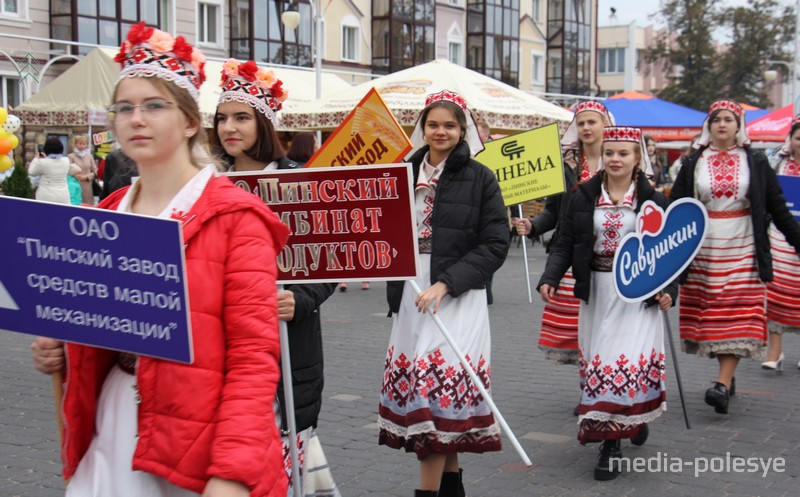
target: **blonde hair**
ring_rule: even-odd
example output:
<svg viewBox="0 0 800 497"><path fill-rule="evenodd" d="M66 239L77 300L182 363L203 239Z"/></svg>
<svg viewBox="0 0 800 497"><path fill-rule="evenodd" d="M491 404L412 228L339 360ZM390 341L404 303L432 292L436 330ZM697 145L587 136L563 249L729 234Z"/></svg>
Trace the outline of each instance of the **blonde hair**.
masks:
<svg viewBox="0 0 800 497"><path fill-rule="evenodd" d="M158 89L172 98L178 108L192 125L197 127L197 132L188 139L189 157L192 165L199 169L203 168L209 165L214 165L217 169L221 169L221 164L209 152L207 135L202 126L202 116L197 102L188 91L166 80L156 77L147 77L148 81ZM116 101L118 85L114 89L111 102Z"/></svg>

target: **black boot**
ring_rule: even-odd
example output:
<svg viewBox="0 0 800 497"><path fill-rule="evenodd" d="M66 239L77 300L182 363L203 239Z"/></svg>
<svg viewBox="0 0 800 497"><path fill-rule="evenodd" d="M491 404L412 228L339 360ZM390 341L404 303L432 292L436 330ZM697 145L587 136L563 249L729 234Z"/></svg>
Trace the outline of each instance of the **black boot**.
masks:
<svg viewBox="0 0 800 497"><path fill-rule="evenodd" d="M647 440L649 435L649 428L647 424L643 423L637 435L631 438L631 443L636 446L640 446L644 444Z"/></svg>
<svg viewBox="0 0 800 497"><path fill-rule="evenodd" d="M620 440L605 440L600 447L600 453L597 464L594 470L594 476L595 480L604 481L615 479L621 471L621 461L611 461L611 458L622 458Z"/></svg>
<svg viewBox="0 0 800 497"><path fill-rule="evenodd" d="M415 489L415 497L437 497L438 495L438 491L422 490L417 489L416 491Z"/></svg>
<svg viewBox="0 0 800 497"><path fill-rule="evenodd" d="M439 497L465 497L465 492L462 480L463 469L459 468L459 472L444 472L442 478L439 491Z"/></svg>
<svg viewBox="0 0 800 497"><path fill-rule="evenodd" d="M728 414L728 409L730 394L727 388L724 384L715 381L715 385L707 390L705 394L705 402L709 405L713 406L716 413L724 414Z"/></svg>

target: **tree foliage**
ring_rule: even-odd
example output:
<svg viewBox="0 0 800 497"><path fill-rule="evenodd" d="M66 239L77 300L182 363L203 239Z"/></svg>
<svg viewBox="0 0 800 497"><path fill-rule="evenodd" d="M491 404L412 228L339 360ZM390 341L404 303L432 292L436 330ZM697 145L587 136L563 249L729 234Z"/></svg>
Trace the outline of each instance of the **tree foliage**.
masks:
<svg viewBox="0 0 800 497"><path fill-rule="evenodd" d="M34 193L27 170L21 160L17 160L12 174L5 179L0 186L4 195L22 198L34 198Z"/></svg>
<svg viewBox="0 0 800 497"><path fill-rule="evenodd" d="M793 39L794 25L794 13L790 7L781 8L776 0L751 0L747 6L729 7L722 10L718 17L718 24L728 30L731 40L728 48L719 59L719 72L722 89L721 96L761 107L767 107L771 105L763 79L763 73L767 68L767 60L775 60L792 61L786 48Z"/></svg>
<svg viewBox="0 0 800 497"><path fill-rule="evenodd" d="M669 83L657 96L704 112L714 100L724 97L763 107L770 106L762 74L767 67L767 60L791 60L786 48L794 33L794 11L788 7L780 7L778 0L753 0L742 6L723 6L721 0L664 0L656 16L664 20L667 27L647 54L648 61L663 64ZM728 40L725 44L714 41L714 34L726 36Z"/></svg>

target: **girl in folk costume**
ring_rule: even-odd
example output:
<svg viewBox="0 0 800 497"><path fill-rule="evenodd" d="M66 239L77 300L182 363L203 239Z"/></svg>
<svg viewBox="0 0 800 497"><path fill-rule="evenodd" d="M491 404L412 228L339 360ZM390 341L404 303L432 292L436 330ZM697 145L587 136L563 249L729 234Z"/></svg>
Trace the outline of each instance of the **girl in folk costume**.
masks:
<svg viewBox="0 0 800 497"><path fill-rule="evenodd" d="M773 264L774 280L767 283L767 317L769 337L768 360L762 364L762 368L771 370L782 371L784 356L782 349L782 334L787 331L796 333L800 332L800 315L797 311L797 303L800 299L800 282L797 277L800 272L800 258L773 223L769 230L769 235ZM800 177L800 113L793 120L786 142L777 155L773 168L778 176Z"/></svg>
<svg viewBox="0 0 800 497"><path fill-rule="evenodd" d="M340 495L325 462L315 431L322 403L323 377L323 356L320 307L335 291L335 283L315 284L288 284L278 294L279 319L287 322L291 365L297 375L292 377L297 435L298 458L302 462L299 472L302 495L306 497L321 495L332 497ZM241 62L230 58L224 65L220 83L222 89L215 117L215 132L230 172L260 171L299 168L297 163L287 160L275 130L274 122L288 94L272 70L258 67L254 61ZM284 462L290 495L292 494L292 471L285 397L282 381L279 385L276 411L282 434Z"/></svg>
<svg viewBox="0 0 800 497"><path fill-rule="evenodd" d="M563 229L563 223L571 194L576 191L576 186L587 181L594 176L601 162L601 148L603 136L603 127L613 125L613 118L602 103L595 101L584 101L576 107L574 117L561 141L564 164L565 190L563 194L548 197L544 211L534 218L516 220L517 234L537 237L555 228L547 248L548 253L555 247ZM573 296L574 279L569 269L562 279L557 291L545 306L538 343L539 348L543 350L546 358L564 364L578 364L578 316L581 302ZM576 406L574 414L579 414Z"/></svg>
<svg viewBox="0 0 800 497"><path fill-rule="evenodd" d="M490 387L490 338L486 284L505 259L509 245L506 211L498 184L491 170L470 157L483 149L475 124L463 99L455 93L446 90L429 96L411 138L416 148L410 158L415 178L416 219L420 254L421 277L416 281L423 290L418 296L411 286L400 282L387 282L387 296L390 312L395 314L386 360L379 408L380 444L415 452L420 462L420 487L415 496L464 496L457 453L500 451L499 428L485 399L479 394L459 361L427 313L433 310L449 330L488 391Z"/></svg>
<svg viewBox="0 0 800 497"><path fill-rule="evenodd" d="M796 252L800 249L800 228L788 209L776 176L763 154L750 148L744 121L744 110L733 100L720 100L711 105L698 142L699 149L685 161L671 191L671 198L694 197L704 203L710 217L704 244L688 269L681 277L680 328L683 349L687 352L718 359L719 373L713 386L705 392L705 402L714 407L716 413L728 413L730 395L735 393L735 370L741 357L760 358L767 335L764 282L773 281L773 272L768 235L769 217Z"/></svg>
<svg viewBox="0 0 800 497"><path fill-rule="evenodd" d="M549 257L538 287L544 302L551 302L567 269L572 266L575 282L573 295L581 301L578 333L582 398L579 407L579 428L578 439L581 443L602 442L600 457L594 471L595 480L615 479L620 467L610 467L609 458L621 456L620 439L631 438L634 444L643 445L648 435L647 423L658 417L665 408L663 321L658 309L665 311L672 305L678 286L672 283L665 292L642 303L627 303L618 297L614 288L612 262L620 240L635 229L636 216L644 201L651 200L666 209L667 201L663 194L655 191L640 168L647 159L639 128L609 127L604 130L602 171L585 183L580 184L571 198L559 240Z"/></svg>
<svg viewBox="0 0 800 497"><path fill-rule="evenodd" d="M37 368L44 372L65 371L63 455L67 497L181 497L286 496L286 479L283 473L280 440L273 409L279 374L278 311L276 301L277 254L288 239L288 230L261 201L233 185L229 179L216 173L217 165L208 154L198 104L200 86L204 78L204 55L183 40L140 23L133 26L116 59L122 66L110 109L114 132L126 155L138 164L139 180L133 186L117 190L100 204L101 208L182 221L194 356L190 365L80 345L38 339L33 348Z"/></svg>
<svg viewBox="0 0 800 497"><path fill-rule="evenodd" d="M555 247L563 228L563 222L571 194L576 191L576 185L583 183L595 175L601 162L601 149L604 126L613 125L613 118L602 103L595 101L584 101L577 106L574 117L561 141L564 163L565 193L547 198L545 210L535 218L527 219L523 218L516 221L517 234L533 237L541 236L545 232L556 229L547 247L548 253ZM557 292L545 307L538 344L547 358L563 364L576 364L578 360L578 345L577 340L579 301L572 294L574 283L572 272L568 271L565 275Z"/></svg>

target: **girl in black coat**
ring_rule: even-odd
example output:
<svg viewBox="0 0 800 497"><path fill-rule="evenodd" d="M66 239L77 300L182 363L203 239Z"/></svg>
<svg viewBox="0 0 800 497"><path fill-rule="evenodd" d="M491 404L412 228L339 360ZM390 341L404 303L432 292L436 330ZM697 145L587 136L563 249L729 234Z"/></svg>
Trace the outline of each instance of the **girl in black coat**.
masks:
<svg viewBox="0 0 800 497"><path fill-rule="evenodd" d="M771 221L783 234L795 251L800 251L800 228L788 209L775 173L762 153L750 148L744 122L744 111L734 100L720 100L711 105L699 142L700 149L684 161L671 191L671 200L692 196L704 203L710 217L704 244L681 279L680 332L683 349L687 352L718 359L719 372L713 386L705 392L705 402L714 407L716 413L727 413L730 397L735 391L734 376L740 357L762 358L767 336L765 283L774 280L768 230Z"/></svg>
<svg viewBox="0 0 800 497"><path fill-rule="evenodd" d="M637 128L607 127L603 137L603 170L589 181L578 186L578 191L571 196L560 239L548 258L546 268L537 287L545 303L551 299L567 269L572 266L575 281L574 296L581 300L578 333L582 398L579 407L579 442L603 442L600 458L594 471L595 479L608 480L617 477L620 467L610 467L609 457L621 457L620 438L631 438L637 446L645 442L648 432L646 423L658 417L665 408L663 320L658 309L667 310L672 304L677 289L674 285L647 303L627 303L618 297L614 288L612 262L622 237L635 230L636 215L644 202L650 199L665 209L667 202L663 194L655 191L639 168L642 158L641 131Z"/></svg>
<svg viewBox="0 0 800 497"><path fill-rule="evenodd" d="M432 309L446 326L488 390L490 367L490 342L486 282L505 260L509 245L507 217L499 186L491 170L472 159L470 146L482 147L474 124L461 96L446 91L429 96L411 141L421 138L427 144L411 157L414 172L417 231L419 244L421 277L416 283L423 289L417 296L411 285L392 281L386 286L390 310L395 316L385 367L379 407L380 444L415 452L420 462L420 487L416 496L464 496L457 453L500 451L499 428L486 401L473 386L470 378L430 317L423 315Z"/></svg>

